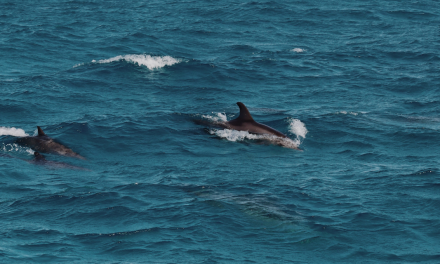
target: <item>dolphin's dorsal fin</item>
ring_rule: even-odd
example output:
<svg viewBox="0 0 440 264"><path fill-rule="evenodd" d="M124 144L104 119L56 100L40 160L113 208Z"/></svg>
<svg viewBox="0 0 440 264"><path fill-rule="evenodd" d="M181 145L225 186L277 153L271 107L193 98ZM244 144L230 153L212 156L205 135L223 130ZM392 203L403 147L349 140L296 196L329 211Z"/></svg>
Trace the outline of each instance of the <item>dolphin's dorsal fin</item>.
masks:
<svg viewBox="0 0 440 264"><path fill-rule="evenodd" d="M38 152L34 152L35 159L40 160L42 160L46 158Z"/></svg>
<svg viewBox="0 0 440 264"><path fill-rule="evenodd" d="M43 131L39 126L37 126L38 130L38 136L46 136L46 135Z"/></svg>
<svg viewBox="0 0 440 264"><path fill-rule="evenodd" d="M243 122L250 121L254 121L251 115L246 107L243 103L239 102L237 102L237 106L238 105L240 109L240 113L239 117L235 120L239 120Z"/></svg>

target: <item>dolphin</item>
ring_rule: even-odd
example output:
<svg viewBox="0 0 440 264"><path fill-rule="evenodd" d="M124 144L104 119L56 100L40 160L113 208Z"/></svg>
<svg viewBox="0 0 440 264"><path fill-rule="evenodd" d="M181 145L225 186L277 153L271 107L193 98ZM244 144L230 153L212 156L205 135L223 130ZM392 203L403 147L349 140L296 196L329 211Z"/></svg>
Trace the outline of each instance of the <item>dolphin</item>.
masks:
<svg viewBox="0 0 440 264"><path fill-rule="evenodd" d="M53 153L65 156L78 158L81 159L86 159L80 155L72 150L48 137L39 126L37 126L38 130L38 136L33 136L23 137L16 140L18 144L29 147L37 151L45 153Z"/></svg>
<svg viewBox="0 0 440 264"><path fill-rule="evenodd" d="M252 117L250 113L244 104L240 102L236 102L240 110L240 114L238 118L227 122L218 122L217 126L218 125L228 129L231 129L241 131L247 131L251 133L258 134L267 134L276 136L282 138L288 138L286 135L266 125L256 122Z"/></svg>

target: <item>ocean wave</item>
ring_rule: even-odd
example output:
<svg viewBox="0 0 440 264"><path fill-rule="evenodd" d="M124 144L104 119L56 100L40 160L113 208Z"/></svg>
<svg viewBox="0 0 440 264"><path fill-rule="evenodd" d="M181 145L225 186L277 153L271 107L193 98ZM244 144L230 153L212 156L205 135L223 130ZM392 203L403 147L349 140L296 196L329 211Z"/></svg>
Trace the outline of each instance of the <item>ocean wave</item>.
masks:
<svg viewBox="0 0 440 264"><path fill-rule="evenodd" d="M73 68L75 68L85 65L85 63L81 63L74 65Z"/></svg>
<svg viewBox="0 0 440 264"><path fill-rule="evenodd" d="M295 49L290 50L297 53L301 53L307 50L299 48L293 48Z"/></svg>
<svg viewBox="0 0 440 264"><path fill-rule="evenodd" d="M360 114L364 114L366 112L358 112L360 113L354 112L340 111L335 113L338 114L342 114L346 115L348 114L356 116Z"/></svg>
<svg viewBox="0 0 440 264"><path fill-rule="evenodd" d="M92 63L101 63L103 64L118 61L124 60L124 61L136 64L140 66L145 66L151 70L165 67L166 66L171 66L182 61L174 58L170 56L154 56L143 54L138 55L136 54L130 54L128 55L121 55L107 59L97 61L93 59ZM79 64L75 67L80 66Z"/></svg>
<svg viewBox="0 0 440 264"><path fill-rule="evenodd" d="M438 117L421 116L403 115L399 115L409 121L418 122L422 123L427 122L437 123L440 122L440 118Z"/></svg>
<svg viewBox="0 0 440 264"><path fill-rule="evenodd" d="M0 136L7 135L19 137L23 137L30 136L22 129L18 128L18 129L14 127L0 127Z"/></svg>

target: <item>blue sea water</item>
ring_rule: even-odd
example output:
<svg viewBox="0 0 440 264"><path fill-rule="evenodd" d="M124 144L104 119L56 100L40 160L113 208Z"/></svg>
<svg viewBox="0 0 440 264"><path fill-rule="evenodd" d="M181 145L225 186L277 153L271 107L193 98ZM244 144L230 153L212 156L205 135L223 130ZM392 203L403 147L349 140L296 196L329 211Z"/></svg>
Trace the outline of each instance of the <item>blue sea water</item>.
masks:
<svg viewBox="0 0 440 264"><path fill-rule="evenodd" d="M78 0L3 1L0 6L0 263L413 263L440 263L440 106L440 3L436 1L151 1L98 1ZM236 102L243 102L256 120L287 134L301 150L270 143L249 133L213 128L194 121L232 120L238 113ZM45 153L47 163L33 162L34 149L16 144L16 138L35 134L38 125L45 133L84 156L85 160Z"/></svg>

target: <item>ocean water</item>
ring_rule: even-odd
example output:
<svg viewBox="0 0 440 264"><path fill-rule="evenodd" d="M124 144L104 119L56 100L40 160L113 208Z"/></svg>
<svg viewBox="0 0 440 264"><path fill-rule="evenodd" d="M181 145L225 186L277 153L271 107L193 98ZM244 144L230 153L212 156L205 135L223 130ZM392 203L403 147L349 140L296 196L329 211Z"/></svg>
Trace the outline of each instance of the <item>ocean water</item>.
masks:
<svg viewBox="0 0 440 264"><path fill-rule="evenodd" d="M0 7L0 263L436 263L440 263L440 76L440 3L436 1L104 1L75 0L11 1L3 0ZM236 102L243 102L257 121L268 125L288 135L291 145L280 145L246 132L214 128L196 121L232 120L238 113ZM38 125L50 136L87 158L83 160L46 153L47 162L34 162L32 148L16 144L16 138L35 135Z"/></svg>

